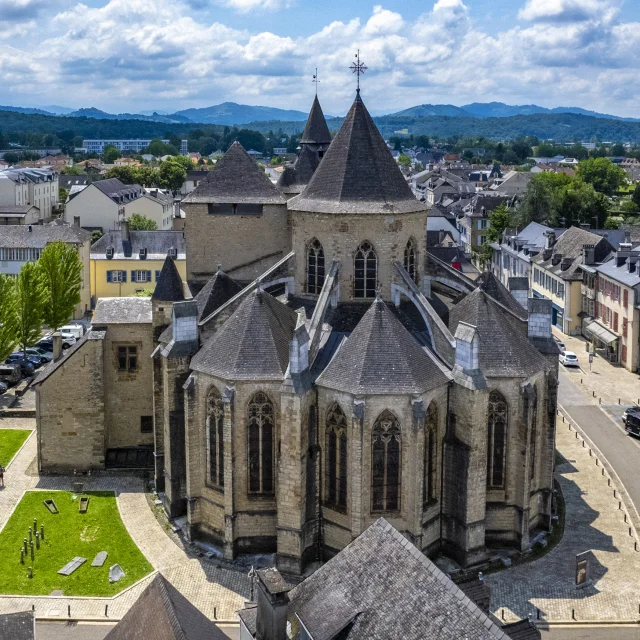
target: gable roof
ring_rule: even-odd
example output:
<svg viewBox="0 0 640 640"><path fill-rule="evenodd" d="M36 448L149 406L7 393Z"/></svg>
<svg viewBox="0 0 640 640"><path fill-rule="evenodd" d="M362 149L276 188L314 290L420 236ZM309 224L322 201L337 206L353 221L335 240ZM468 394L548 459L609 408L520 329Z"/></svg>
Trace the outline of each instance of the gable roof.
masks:
<svg viewBox="0 0 640 640"><path fill-rule="evenodd" d="M91 259L106 259L106 252L109 247L113 248L113 259L131 258L138 260L141 249L146 249L146 259L163 260L168 254L170 248L176 249L178 259L184 260L186 258L185 239L182 231L162 230L129 230L129 241L123 241L121 230L110 230L92 244L90 253Z"/></svg>
<svg viewBox="0 0 640 640"><path fill-rule="evenodd" d="M152 310L151 299L147 297L138 297L133 296L127 297L100 298L97 302L92 321L93 326L105 324L143 324L152 322Z"/></svg>
<svg viewBox="0 0 640 640"><path fill-rule="evenodd" d="M298 626L300 620L315 640L328 640L347 627L348 634L337 636L353 640L385 640L391 638L410 640L456 638L472 638L476 640L505 639L509 637L417 548L381 517L338 554L289 592L289 621Z"/></svg>
<svg viewBox="0 0 640 640"><path fill-rule="evenodd" d="M289 344L293 336L297 321L297 313L265 292L257 289L249 293L235 312L205 344L191 360L191 369L231 380L245 379L266 380L282 380L289 364Z"/></svg>
<svg viewBox="0 0 640 640"><path fill-rule="evenodd" d="M193 191L184 198L183 203L234 203L257 204L282 204L286 201L261 168L249 155L240 143L235 141Z"/></svg>
<svg viewBox="0 0 640 640"><path fill-rule="evenodd" d="M81 244L90 240L90 233L78 226L65 224L48 224L44 225L0 225L0 248L43 248L51 242L62 241L66 243Z"/></svg>
<svg viewBox="0 0 640 640"><path fill-rule="evenodd" d="M426 206L416 199L359 95L343 121L342 126L302 194L289 201L289 208L301 211L324 213L374 213L387 214L426 211Z"/></svg>
<svg viewBox="0 0 640 640"><path fill-rule="evenodd" d="M97 189L113 201L117 203L132 201L137 199L144 195L144 191L142 187L138 185L126 185L116 178L111 178L97 181L92 183Z"/></svg>
<svg viewBox="0 0 640 640"><path fill-rule="evenodd" d="M204 319L242 290L242 287L231 278L223 271L220 269L209 280L194 298L197 304L198 312L198 321Z"/></svg>
<svg viewBox="0 0 640 640"><path fill-rule="evenodd" d="M518 303L510 292L491 271L485 271L477 278L476 283L480 289L496 300L523 320L527 320L527 313L522 306ZM525 282L528 279L524 278Z"/></svg>
<svg viewBox="0 0 640 640"><path fill-rule="evenodd" d="M107 635L105 640L137 640L142 637L157 640L228 640L226 635L159 573L153 580L121 620Z"/></svg>
<svg viewBox="0 0 640 640"><path fill-rule="evenodd" d="M316 95L304 130L299 144L318 144L316 145L329 144L331 141L331 136L321 107L317 95Z"/></svg>
<svg viewBox="0 0 640 640"><path fill-rule="evenodd" d="M181 278L173 259L167 256L165 260L158 279L152 296L152 300L169 301L181 301L185 299L184 292L184 286Z"/></svg>
<svg viewBox="0 0 640 640"><path fill-rule="evenodd" d="M382 300L376 299L324 371L317 380L317 385L356 394L396 394L421 393L448 383L448 378L431 353L424 349L394 315Z"/></svg>

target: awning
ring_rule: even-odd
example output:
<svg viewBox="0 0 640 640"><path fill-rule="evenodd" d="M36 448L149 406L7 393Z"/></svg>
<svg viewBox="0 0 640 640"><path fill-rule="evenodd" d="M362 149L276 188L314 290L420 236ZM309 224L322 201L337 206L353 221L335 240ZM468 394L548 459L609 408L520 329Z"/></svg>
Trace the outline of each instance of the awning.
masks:
<svg viewBox="0 0 640 640"><path fill-rule="evenodd" d="M585 333L594 337L607 345L611 344L616 341L620 337L598 322L594 321L583 328Z"/></svg>

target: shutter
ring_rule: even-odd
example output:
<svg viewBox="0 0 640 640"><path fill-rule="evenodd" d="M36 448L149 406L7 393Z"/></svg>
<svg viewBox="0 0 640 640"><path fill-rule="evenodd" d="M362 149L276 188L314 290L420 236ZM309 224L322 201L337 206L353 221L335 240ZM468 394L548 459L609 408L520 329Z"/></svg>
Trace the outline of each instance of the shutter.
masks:
<svg viewBox="0 0 640 640"><path fill-rule="evenodd" d="M152 282L151 277L151 271L149 270L146 271L147 278L147 282Z"/></svg>
<svg viewBox="0 0 640 640"><path fill-rule="evenodd" d="M628 291L626 288L623 293L623 304L626 308L628 305Z"/></svg>
<svg viewBox="0 0 640 640"><path fill-rule="evenodd" d="M624 345L622 347L622 361L625 362L627 361L627 347L628 346Z"/></svg>
<svg viewBox="0 0 640 640"><path fill-rule="evenodd" d="M131 272L131 281L132 283L137 282L136 276L136 272L137 271L133 270Z"/></svg>
<svg viewBox="0 0 640 640"><path fill-rule="evenodd" d="M109 269L106 273L108 283L112 282L112 271L110 270Z"/></svg>
<svg viewBox="0 0 640 640"><path fill-rule="evenodd" d="M126 270L122 270L122 282L125 283L127 282L127 272Z"/></svg>
<svg viewBox="0 0 640 640"><path fill-rule="evenodd" d="M155 281L157 282L159 279L160 274L160 270L155 270Z"/></svg>
<svg viewBox="0 0 640 640"><path fill-rule="evenodd" d="M613 317L613 327L614 331L618 332L618 313L616 312L614 312Z"/></svg>

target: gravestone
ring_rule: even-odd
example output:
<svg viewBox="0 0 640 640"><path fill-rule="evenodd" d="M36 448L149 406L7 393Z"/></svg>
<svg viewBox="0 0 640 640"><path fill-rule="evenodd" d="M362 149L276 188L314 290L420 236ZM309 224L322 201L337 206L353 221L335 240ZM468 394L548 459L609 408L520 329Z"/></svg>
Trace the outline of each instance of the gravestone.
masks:
<svg viewBox="0 0 640 640"><path fill-rule="evenodd" d="M87 512L88 509L89 499L88 497L83 497L80 499L79 508L79 512L83 514Z"/></svg>
<svg viewBox="0 0 640 640"><path fill-rule="evenodd" d="M80 557L75 557L69 562L60 570L57 573L61 575L70 575L83 564L86 562L86 558Z"/></svg>
<svg viewBox="0 0 640 640"><path fill-rule="evenodd" d="M57 507L53 499L49 499L44 501L44 504L49 511L53 514L58 514L59 512Z"/></svg>
<svg viewBox="0 0 640 640"><path fill-rule="evenodd" d="M109 582L111 583L116 582L125 577L125 574L121 567L117 564L115 564L110 567L109 572Z"/></svg>
<svg viewBox="0 0 640 640"><path fill-rule="evenodd" d="M98 552L91 564L92 567L102 567L104 564L108 556L108 552L104 551L99 551L101 552Z"/></svg>
<svg viewBox="0 0 640 640"><path fill-rule="evenodd" d="M76 494L81 494L83 491L83 483L81 482L74 482L73 485L73 492Z"/></svg>

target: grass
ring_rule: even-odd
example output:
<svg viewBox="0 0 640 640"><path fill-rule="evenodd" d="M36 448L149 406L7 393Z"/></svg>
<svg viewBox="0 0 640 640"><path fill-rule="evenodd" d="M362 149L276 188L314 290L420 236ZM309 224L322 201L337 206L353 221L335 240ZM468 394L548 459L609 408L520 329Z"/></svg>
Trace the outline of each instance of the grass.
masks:
<svg viewBox="0 0 640 640"><path fill-rule="evenodd" d="M6 468L9 463L31 433L31 430L5 429L0 429L0 465Z"/></svg>
<svg viewBox="0 0 640 640"><path fill-rule="evenodd" d="M73 499L73 493L64 491L31 491L25 493L0 535L0 594L48 595L55 590L61 590L68 596L110 596L123 590L152 571L152 567L130 537L122 521L112 492L86 492L90 499L87 514L79 514L79 498ZM35 517L38 526L45 525L45 538L33 561L27 554L24 565L20 564L20 548ZM88 560L70 576L58 575L58 571L77 555ZM108 579L109 567L118 563L126 574L119 582L110 584ZM95 554L103 550L109 553L103 567L90 567ZM42 502L53 498L60 514L51 514ZM33 566L33 578L28 579L27 566Z"/></svg>

